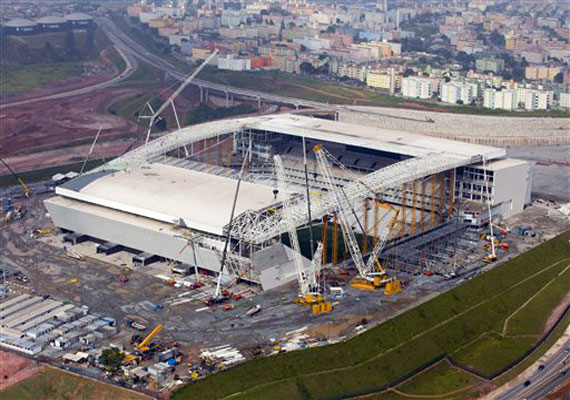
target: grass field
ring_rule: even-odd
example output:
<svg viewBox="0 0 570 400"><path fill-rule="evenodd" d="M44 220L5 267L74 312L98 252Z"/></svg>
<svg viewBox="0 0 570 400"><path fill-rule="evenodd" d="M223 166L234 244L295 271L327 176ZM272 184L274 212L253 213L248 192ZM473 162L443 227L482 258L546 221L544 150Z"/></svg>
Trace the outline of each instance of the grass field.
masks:
<svg viewBox="0 0 570 400"><path fill-rule="evenodd" d="M0 94L10 94L22 92L33 89L37 87L51 82L65 79L74 76L80 75L83 71L83 62L66 62L59 63L12 67L8 67L2 66L0 74Z"/></svg>
<svg viewBox="0 0 570 400"><path fill-rule="evenodd" d="M60 370L49 367L43 371L1 392L0 393L0 398L4 399L31 400L69 400L73 399L90 400L130 400L149 399L147 397L109 385L73 375Z"/></svg>
<svg viewBox="0 0 570 400"><path fill-rule="evenodd" d="M138 122L138 117L141 112L146 116L150 110L143 111L147 102L157 96L153 93L141 93L126 99L120 100L113 103L108 109L111 114L117 115L122 117L133 121Z"/></svg>
<svg viewBox="0 0 570 400"><path fill-rule="evenodd" d="M570 268L560 276L553 280L551 284L528 304L517 312L509 321L507 327L507 335L541 334L545 326L548 315L541 314L541 310L548 309L554 309L563 299L568 293L570 285Z"/></svg>
<svg viewBox="0 0 570 400"><path fill-rule="evenodd" d="M393 381L443 353L451 354L460 349L467 353L475 348L480 352L486 351L477 339L487 332L499 332L505 319L565 267L561 260L570 258L570 231L559 236L501 265L486 273L344 343L294 352L272 357L254 360L184 387L173 394L172 399L201 398L221 398L235 393L234 398L258 399L327 398L370 390ZM521 348L517 346L516 351L509 351L497 358L497 365L506 365ZM540 309L539 314L549 314L552 309Z"/></svg>
<svg viewBox="0 0 570 400"><path fill-rule="evenodd" d="M480 379L470 374L464 372L450 365L444 360L425 371L415 376L397 387L398 390L407 394L426 395L441 395L467 388L480 382Z"/></svg>
<svg viewBox="0 0 570 400"><path fill-rule="evenodd" d="M119 73L123 72L124 71L126 67L126 63L122 56L119 54L117 50L113 49L109 53L109 58Z"/></svg>
<svg viewBox="0 0 570 400"><path fill-rule="evenodd" d="M158 88L164 89L174 82L164 82L162 79L165 75L155 68L143 62L139 62L136 71L128 78L121 82L121 86L133 85L143 85L146 87L153 83L158 83Z"/></svg>
<svg viewBox="0 0 570 400"><path fill-rule="evenodd" d="M475 342L471 345L452 355L455 360L465 365L467 365L486 375L490 375L499 370L507 363L521 356L536 340L536 338L524 337L519 337L513 338L507 337L503 338L500 334L490 333Z"/></svg>

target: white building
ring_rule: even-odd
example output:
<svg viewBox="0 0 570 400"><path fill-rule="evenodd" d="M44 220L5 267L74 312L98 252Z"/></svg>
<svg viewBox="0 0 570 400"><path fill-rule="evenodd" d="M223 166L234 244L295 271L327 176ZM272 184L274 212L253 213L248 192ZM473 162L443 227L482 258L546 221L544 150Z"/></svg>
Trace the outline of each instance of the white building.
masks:
<svg viewBox="0 0 570 400"><path fill-rule="evenodd" d="M517 92L514 90L503 90L499 91L493 88L485 89L483 99L483 106L487 108L496 109L513 110L517 108Z"/></svg>
<svg viewBox="0 0 570 400"><path fill-rule="evenodd" d="M434 91L434 86L431 79L427 78L413 77L407 77L402 79L402 95L406 97L419 98L423 99L427 99L431 98Z"/></svg>
<svg viewBox="0 0 570 400"><path fill-rule="evenodd" d="M474 97L473 85L468 83L452 82L446 82L441 84L441 101L447 103L456 104L460 101L464 104L470 104Z"/></svg>
<svg viewBox="0 0 570 400"><path fill-rule="evenodd" d="M225 57L218 57L218 68L221 69L239 71L251 70L251 63L249 59L235 59L232 54Z"/></svg>
<svg viewBox="0 0 570 400"><path fill-rule="evenodd" d="M569 109L570 107L570 93L566 93L562 92L561 91L559 101L559 105L561 108L565 108Z"/></svg>
<svg viewBox="0 0 570 400"><path fill-rule="evenodd" d="M534 89L524 88L517 88L517 94L518 102L524 104L524 108L529 111L540 110L545 110L552 107L553 95L553 91L543 91Z"/></svg>

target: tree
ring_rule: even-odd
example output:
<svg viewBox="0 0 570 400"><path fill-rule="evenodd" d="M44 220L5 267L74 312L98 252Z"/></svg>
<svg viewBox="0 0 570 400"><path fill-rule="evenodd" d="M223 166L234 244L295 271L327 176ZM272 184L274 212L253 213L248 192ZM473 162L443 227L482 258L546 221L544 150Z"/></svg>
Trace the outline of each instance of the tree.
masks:
<svg viewBox="0 0 570 400"><path fill-rule="evenodd" d="M112 372L116 372L119 368L122 363L124 358L124 354L120 350L116 348L110 348L103 351L99 361L108 371Z"/></svg>
<svg viewBox="0 0 570 400"><path fill-rule="evenodd" d="M305 73L306 74L311 75L315 73L315 69L311 63L307 62L303 62L302 64L301 62L300 68L301 72Z"/></svg>
<svg viewBox="0 0 570 400"><path fill-rule="evenodd" d="M329 67L329 63L326 63L316 69L315 72L316 74L321 75L328 75L330 70Z"/></svg>
<svg viewBox="0 0 570 400"><path fill-rule="evenodd" d="M415 73L413 69L409 68L408 68L404 71L403 76L406 77L407 77L415 75Z"/></svg>
<svg viewBox="0 0 570 400"><path fill-rule="evenodd" d="M77 52L75 41L75 37L72 29L68 29L66 32L65 37L65 47L66 51L69 56L75 56Z"/></svg>
<svg viewBox="0 0 570 400"><path fill-rule="evenodd" d="M560 72L554 76L554 82L557 83L563 83L563 80L564 76L563 72Z"/></svg>
<svg viewBox="0 0 570 400"><path fill-rule="evenodd" d="M501 34L496 30L492 32L489 39L491 43L492 43L497 46L501 47L505 47L505 39L504 35Z"/></svg>
<svg viewBox="0 0 570 400"><path fill-rule="evenodd" d="M94 49L95 45L95 38L94 40L95 32L95 28L93 27L89 27L87 30L85 45L85 46L87 50L91 50Z"/></svg>

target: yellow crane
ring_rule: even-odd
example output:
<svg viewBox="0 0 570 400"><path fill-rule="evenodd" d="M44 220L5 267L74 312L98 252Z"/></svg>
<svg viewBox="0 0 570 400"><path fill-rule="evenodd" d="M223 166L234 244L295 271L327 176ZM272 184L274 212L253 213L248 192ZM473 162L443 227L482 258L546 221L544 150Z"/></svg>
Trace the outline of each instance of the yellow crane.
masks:
<svg viewBox="0 0 570 400"><path fill-rule="evenodd" d="M21 186L23 190L25 197L29 198L31 194L31 190L24 182L8 164L1 158L0 157L0 162L2 162L2 163L17 180Z"/></svg>
<svg viewBox="0 0 570 400"><path fill-rule="evenodd" d="M364 262L363 254L360 249L348 218L347 208L352 206L347 202L341 199L340 194L344 192L335 185L332 175L331 168L327 159L329 153L324 148L322 145L315 145L314 150L320 172L327 188L330 198L335 207L336 214L340 223L344 238L359 276L351 285L363 289L373 289L385 285L385 294L390 295L400 291L402 288L401 282L394 278L386 276L386 271L380 263L378 257L386 241L387 236L377 242L367 263ZM393 218L391 225L393 225L397 217L398 213L396 209L394 220ZM353 208L353 212L356 218Z"/></svg>
<svg viewBox="0 0 570 400"><path fill-rule="evenodd" d="M163 328L163 324L159 324L144 340L139 343L135 343L135 348L140 351L144 353L150 350L149 344L153 337L159 333Z"/></svg>

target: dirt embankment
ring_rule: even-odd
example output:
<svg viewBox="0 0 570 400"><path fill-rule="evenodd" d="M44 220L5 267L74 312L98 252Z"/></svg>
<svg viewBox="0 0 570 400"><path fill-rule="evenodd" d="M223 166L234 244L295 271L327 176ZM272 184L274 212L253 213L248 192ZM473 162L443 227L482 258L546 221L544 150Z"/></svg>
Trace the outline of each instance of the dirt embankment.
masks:
<svg viewBox="0 0 570 400"><path fill-rule="evenodd" d="M8 352L0 351L0 391L5 389L41 371L44 367L38 362L24 358Z"/></svg>

